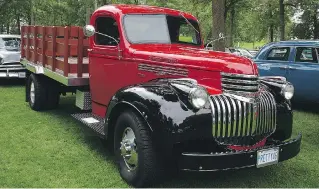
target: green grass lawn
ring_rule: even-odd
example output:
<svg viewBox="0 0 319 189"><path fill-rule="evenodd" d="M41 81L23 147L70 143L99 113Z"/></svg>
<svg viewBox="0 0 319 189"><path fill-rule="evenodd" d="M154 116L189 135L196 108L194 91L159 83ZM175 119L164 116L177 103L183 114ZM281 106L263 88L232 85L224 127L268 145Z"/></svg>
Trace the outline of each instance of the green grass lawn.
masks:
<svg viewBox="0 0 319 189"><path fill-rule="evenodd" d="M22 84L11 83L7 85L0 83L0 188L11 187L17 188L28 187L40 188L47 187L65 187L69 188L86 187L129 187L121 179L114 163L114 157L103 145L100 139L89 130L68 115L77 110L73 106L75 98L71 96L63 97L59 109L53 111L41 112L31 111L24 99L24 88ZM181 173L175 178L169 180L157 187L318 187L319 169L319 118L318 114L300 111L295 111L295 117L294 137L300 130L303 134L302 149L297 157L277 165L258 169L250 169L209 173Z"/></svg>
<svg viewBox="0 0 319 189"><path fill-rule="evenodd" d="M267 41L260 41L258 42L252 43L244 42L240 42L239 45L239 47L245 48L251 50L256 49L256 47L261 47L268 43ZM238 43L234 43L234 47L235 45L237 48L238 44Z"/></svg>

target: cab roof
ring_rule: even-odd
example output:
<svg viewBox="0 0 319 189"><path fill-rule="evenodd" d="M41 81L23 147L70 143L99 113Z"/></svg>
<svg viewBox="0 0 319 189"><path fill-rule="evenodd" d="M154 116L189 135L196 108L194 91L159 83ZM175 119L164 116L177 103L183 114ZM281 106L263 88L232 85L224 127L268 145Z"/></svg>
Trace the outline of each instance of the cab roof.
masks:
<svg viewBox="0 0 319 189"><path fill-rule="evenodd" d="M274 45L291 46L305 46L309 45L314 46L318 46L319 44L319 40L289 40L285 41L273 42L268 44L269 46Z"/></svg>
<svg viewBox="0 0 319 189"><path fill-rule="evenodd" d="M110 12L114 14L123 14L121 15L128 14L166 14L174 16L179 16L180 13L184 13L183 14L186 18L191 19L198 21L197 18L190 14L185 12L169 8L153 6L145 5L141 5L123 4L115 4L111 5L106 5L99 8L95 11L95 13L100 12Z"/></svg>

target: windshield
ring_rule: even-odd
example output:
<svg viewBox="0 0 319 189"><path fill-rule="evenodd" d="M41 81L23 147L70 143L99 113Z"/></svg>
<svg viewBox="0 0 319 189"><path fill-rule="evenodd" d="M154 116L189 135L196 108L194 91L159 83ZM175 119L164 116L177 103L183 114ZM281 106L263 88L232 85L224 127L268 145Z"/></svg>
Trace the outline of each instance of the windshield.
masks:
<svg viewBox="0 0 319 189"><path fill-rule="evenodd" d="M0 47L1 49L12 50L19 50L20 48L20 42L21 42L20 38L15 38L11 37L13 38L0 38Z"/></svg>
<svg viewBox="0 0 319 189"><path fill-rule="evenodd" d="M186 22L185 18L181 17L177 17L166 15L142 15L139 14L135 15L126 15L124 18L124 27L126 35L128 41L134 44L158 43L163 44L174 44L172 43L182 44L201 45L200 34L195 30L199 30L198 23L193 20L189 20L188 19L189 23ZM193 26L189 25L190 22Z"/></svg>

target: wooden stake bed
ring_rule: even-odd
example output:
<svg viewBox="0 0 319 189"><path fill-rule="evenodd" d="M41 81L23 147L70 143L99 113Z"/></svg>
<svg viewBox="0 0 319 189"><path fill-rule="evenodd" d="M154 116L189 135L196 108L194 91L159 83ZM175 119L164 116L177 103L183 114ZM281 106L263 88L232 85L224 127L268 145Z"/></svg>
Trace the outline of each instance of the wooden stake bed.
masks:
<svg viewBox="0 0 319 189"><path fill-rule="evenodd" d="M21 33L21 63L30 71L37 74L43 74L67 86L81 86L89 84L89 62L87 49L89 45L88 39L84 35L81 27L69 26L65 27L43 26L22 26Z"/></svg>

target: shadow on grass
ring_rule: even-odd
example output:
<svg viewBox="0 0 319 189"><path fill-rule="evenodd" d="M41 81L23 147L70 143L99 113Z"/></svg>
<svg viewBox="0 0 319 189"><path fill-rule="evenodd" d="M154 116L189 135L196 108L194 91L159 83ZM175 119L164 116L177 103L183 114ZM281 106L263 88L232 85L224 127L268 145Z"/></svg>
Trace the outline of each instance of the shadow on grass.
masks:
<svg viewBox="0 0 319 189"><path fill-rule="evenodd" d="M81 113L81 110L75 106L75 95L68 95L64 97L61 96L61 99L59 107L57 109L44 112L45 113L54 114L57 119L65 120L76 123L79 127L81 133L79 137L82 137L84 145L97 152L103 156L109 164L110 163L114 163L114 157L113 155L107 147L106 145L106 141L98 136L94 131L79 121L76 120L70 115L76 113Z"/></svg>
<svg viewBox="0 0 319 189"><path fill-rule="evenodd" d="M25 83L25 79L7 78L9 79L0 78L0 87L4 87L6 88L20 86L24 86Z"/></svg>
<svg viewBox="0 0 319 189"><path fill-rule="evenodd" d="M309 113L314 113L319 114L319 103L309 102L298 102L294 101L292 104L292 108L295 110L303 111Z"/></svg>

